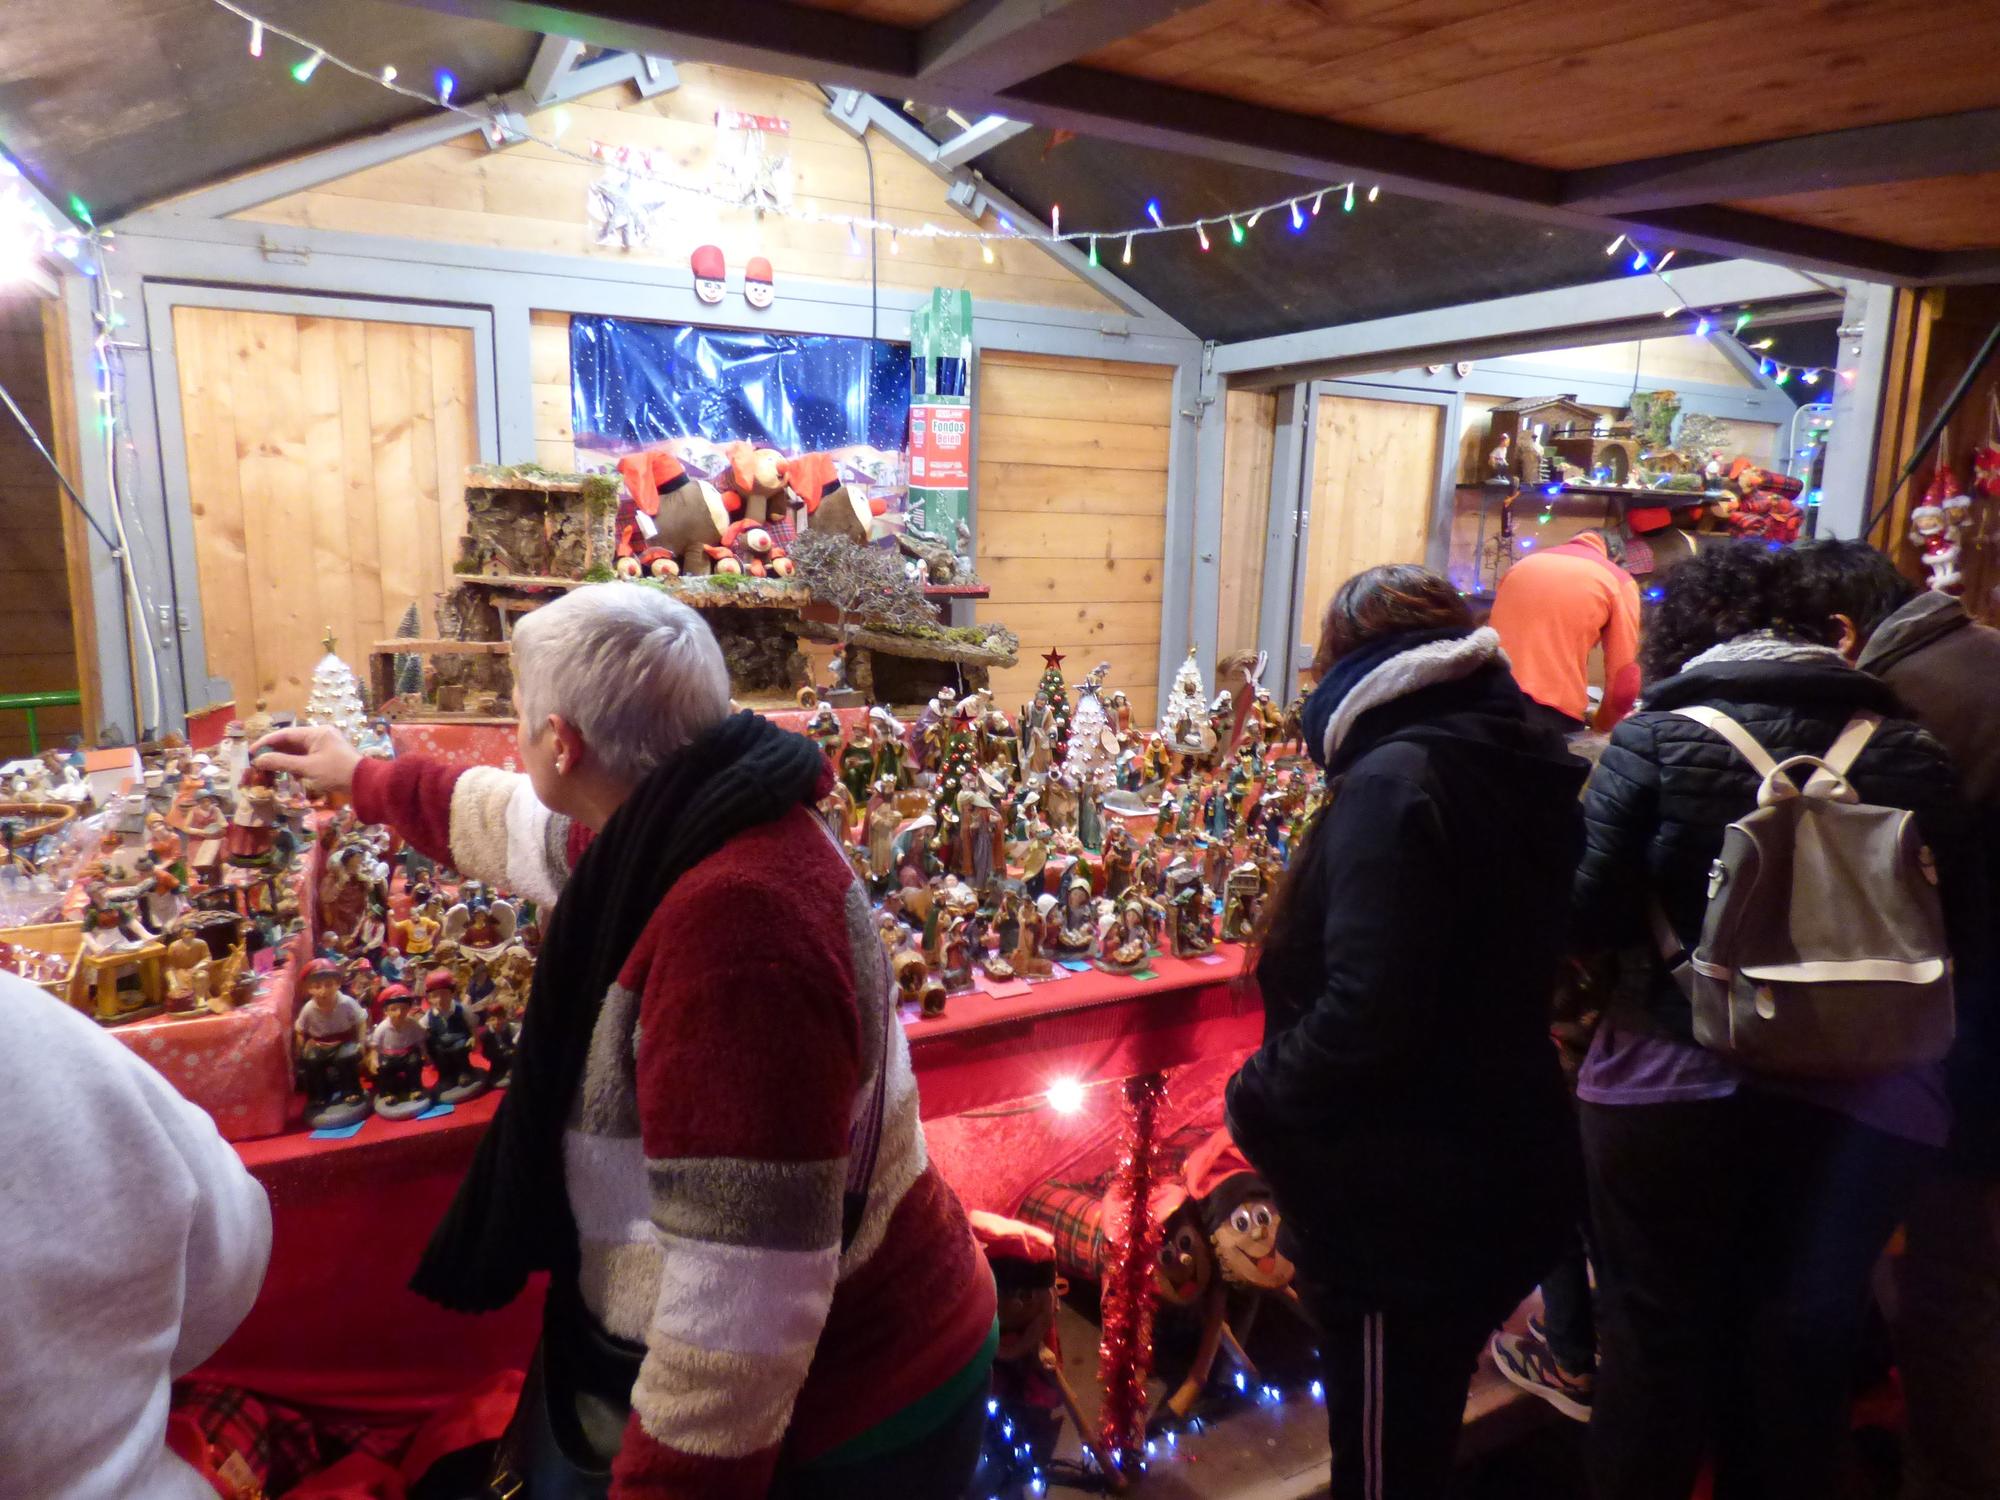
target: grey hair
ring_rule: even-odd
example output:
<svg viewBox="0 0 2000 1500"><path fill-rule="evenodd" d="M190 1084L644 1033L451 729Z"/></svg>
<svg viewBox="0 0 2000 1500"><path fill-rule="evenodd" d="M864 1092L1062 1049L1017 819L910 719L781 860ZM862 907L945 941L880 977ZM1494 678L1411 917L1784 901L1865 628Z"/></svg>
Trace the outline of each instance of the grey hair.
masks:
<svg viewBox="0 0 2000 1500"><path fill-rule="evenodd" d="M609 773L636 781L730 713L728 671L718 643L697 612L648 584L620 581L583 586L523 617L513 629L513 658L524 724L539 735L550 713L568 721Z"/></svg>

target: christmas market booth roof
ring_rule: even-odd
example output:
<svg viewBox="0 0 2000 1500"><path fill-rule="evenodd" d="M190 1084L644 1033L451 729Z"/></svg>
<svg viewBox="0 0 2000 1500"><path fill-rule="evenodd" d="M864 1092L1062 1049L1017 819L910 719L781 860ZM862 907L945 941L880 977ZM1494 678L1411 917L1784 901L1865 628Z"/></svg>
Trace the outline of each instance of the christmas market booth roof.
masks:
<svg viewBox="0 0 2000 1500"><path fill-rule="evenodd" d="M532 7L502 0L8 0L0 41L0 143L47 199L100 222L253 169L440 113L436 102L547 101L592 65L643 57L756 69L883 101L945 148L939 163L974 195L987 183L1072 234L1097 229L1099 263L1205 339L1242 340L1578 284L1658 264L1751 256L1825 274L1911 283L2000 278L2000 83L2000 8L1989 0L1823 3L1763 0L1663 9L1622 0L1581 0L1550 26L1518 7L1384 0L679 0L670 6L587 0ZM393 62L412 97L383 88L379 70ZM1689 76L1720 106L1688 107Z"/></svg>

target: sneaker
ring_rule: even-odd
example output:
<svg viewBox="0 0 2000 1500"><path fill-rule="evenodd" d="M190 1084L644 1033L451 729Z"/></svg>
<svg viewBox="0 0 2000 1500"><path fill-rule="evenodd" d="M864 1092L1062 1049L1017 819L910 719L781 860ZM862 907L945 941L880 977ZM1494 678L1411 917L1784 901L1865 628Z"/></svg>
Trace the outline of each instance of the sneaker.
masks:
<svg viewBox="0 0 2000 1500"><path fill-rule="evenodd" d="M1562 1370L1542 1340L1530 1334L1525 1336L1496 1332L1490 1344L1490 1354L1499 1372L1515 1386L1541 1399L1568 1418L1580 1422L1589 1422L1594 1391L1594 1376L1574 1376Z"/></svg>

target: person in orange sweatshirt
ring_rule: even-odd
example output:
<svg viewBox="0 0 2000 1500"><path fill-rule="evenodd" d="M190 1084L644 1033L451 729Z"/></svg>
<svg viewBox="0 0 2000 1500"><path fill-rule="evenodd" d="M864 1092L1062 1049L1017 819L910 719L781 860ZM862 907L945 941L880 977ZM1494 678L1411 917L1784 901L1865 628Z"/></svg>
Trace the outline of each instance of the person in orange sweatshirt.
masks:
<svg viewBox="0 0 2000 1500"><path fill-rule="evenodd" d="M1639 685L1638 651L1641 613L1639 586L1621 565L1623 542L1614 532L1589 530L1556 547L1530 554L1511 566L1499 585L1489 623L1498 634L1518 685L1539 710L1542 721L1568 734L1590 728L1607 733L1632 709ZM1587 691L1591 650L1603 645L1604 692L1596 716L1590 717Z"/></svg>

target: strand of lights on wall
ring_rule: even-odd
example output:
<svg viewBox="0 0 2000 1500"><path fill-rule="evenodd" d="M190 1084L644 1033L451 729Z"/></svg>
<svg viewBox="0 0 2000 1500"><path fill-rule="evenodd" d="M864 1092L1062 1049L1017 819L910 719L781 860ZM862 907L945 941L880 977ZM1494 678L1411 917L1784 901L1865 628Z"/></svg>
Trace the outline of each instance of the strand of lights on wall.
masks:
<svg viewBox="0 0 2000 1500"><path fill-rule="evenodd" d="M867 215L821 211L808 205L759 209L803 222L842 225L853 238L865 233L888 233L893 252L900 235L977 243L990 263L992 241L1087 248L1091 264L1099 264L1099 242L1119 243L1121 264L1132 264L1134 240L1147 236L1192 234L1203 252L1212 248L1211 228L1237 246L1245 243L1249 230L1267 213L1287 218L1292 232L1301 234L1332 194L1349 213L1363 197L1371 204L1379 200L1380 188L1348 180L1251 207L1184 220L1167 221L1156 198L1146 204L1148 223L1116 228L1061 228L1060 204L1052 209L1050 228L1015 226L1006 215L998 215L1000 229L952 228L928 222L914 228ZM454 97L458 82L448 70L437 70L429 93L400 83L396 67L369 68L349 61L319 43L257 15L230 0L210 0L250 26L249 56L263 58L268 37L282 38L304 54L288 68L295 81L305 85L323 65L344 72L404 98L455 112L473 120L496 141L531 141L559 155L587 165L611 165L667 190L741 208L740 199L712 186L676 181L653 172L650 152L593 141L586 152L560 143L567 121L565 111L555 110L555 131L539 134L518 118L502 123L479 106L462 103Z"/></svg>

